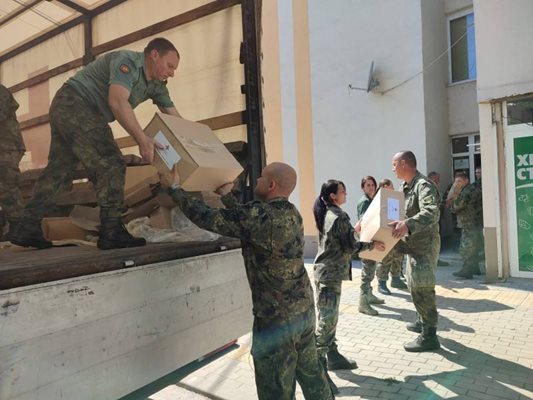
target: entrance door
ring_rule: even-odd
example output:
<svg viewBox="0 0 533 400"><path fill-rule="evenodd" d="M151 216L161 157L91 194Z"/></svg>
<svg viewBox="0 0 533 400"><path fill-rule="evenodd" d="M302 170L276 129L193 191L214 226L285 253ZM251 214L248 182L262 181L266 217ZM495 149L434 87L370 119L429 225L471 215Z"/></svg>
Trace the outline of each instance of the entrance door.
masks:
<svg viewBox="0 0 533 400"><path fill-rule="evenodd" d="M508 113L504 123L507 178L508 221L509 231L509 248L511 275L517 277L533 278L533 124L520 119L519 123L513 123L511 116L513 112L513 107L519 106L520 101L515 102L508 102L504 109Z"/></svg>

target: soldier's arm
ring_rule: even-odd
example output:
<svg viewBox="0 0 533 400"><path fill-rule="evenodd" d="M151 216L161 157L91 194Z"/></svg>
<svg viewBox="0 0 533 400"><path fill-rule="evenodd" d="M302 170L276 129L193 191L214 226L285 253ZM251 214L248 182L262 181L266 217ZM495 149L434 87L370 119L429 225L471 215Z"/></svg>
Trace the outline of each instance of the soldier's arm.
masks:
<svg viewBox="0 0 533 400"><path fill-rule="evenodd" d="M351 225L349 218L345 215L340 215L335 221L332 228L333 232L332 232L336 237L337 241L340 243L342 249L345 251L353 252L354 254L364 250L371 250L373 247L373 243L369 242L361 242L356 239L354 228Z"/></svg>
<svg viewBox="0 0 533 400"><path fill-rule="evenodd" d="M181 118L183 118L180 113L179 113L175 107L166 107L158 105L159 110L163 113L166 114L175 116Z"/></svg>
<svg viewBox="0 0 533 400"><path fill-rule="evenodd" d="M418 186L418 192L419 212L413 216L404 220L411 234L430 225L438 222L440 214L438 200L435 188L431 183L424 183Z"/></svg>
<svg viewBox="0 0 533 400"><path fill-rule="evenodd" d="M11 95L7 88L1 87L0 90L0 121L2 121L6 120L9 116L11 112Z"/></svg>
<svg viewBox="0 0 533 400"><path fill-rule="evenodd" d="M169 193L174 201L188 218L199 227L223 235L238 238L245 239L248 231L248 225L250 221L248 210L246 206L242 206L231 209L217 209L209 207L202 201L191 196L182 189L178 188L169 188Z"/></svg>

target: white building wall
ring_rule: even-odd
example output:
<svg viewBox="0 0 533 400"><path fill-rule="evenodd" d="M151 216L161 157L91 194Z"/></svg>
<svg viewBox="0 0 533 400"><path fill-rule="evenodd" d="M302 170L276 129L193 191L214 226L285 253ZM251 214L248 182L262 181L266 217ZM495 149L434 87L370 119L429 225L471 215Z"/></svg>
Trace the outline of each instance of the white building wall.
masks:
<svg viewBox="0 0 533 400"><path fill-rule="evenodd" d="M476 46L478 75L477 88L478 101L483 101L526 93L533 92L533 76L531 66L533 62L533 54L530 50L533 33L533 2L529 0L514 0L510 2L506 0L474 0L474 6L476 18Z"/></svg>
<svg viewBox="0 0 533 400"><path fill-rule="evenodd" d="M407 149L414 151L424 172L426 164L426 145L423 86L422 74L384 95L363 91L349 90L348 85L366 87L370 63L375 62L375 76L380 82L379 90L386 90L421 72L423 64L422 55L421 20L420 2L408 0L383 0L378 2L362 0L341 0L333 2L309 0L309 24L311 69L312 108L314 143L315 176L317 191L324 180L332 178L343 180L347 186L349 196L345 210L354 218L357 200L361 197L360 182L362 177L369 174L378 180L387 177L397 182L391 171L391 158L398 150Z"/></svg>

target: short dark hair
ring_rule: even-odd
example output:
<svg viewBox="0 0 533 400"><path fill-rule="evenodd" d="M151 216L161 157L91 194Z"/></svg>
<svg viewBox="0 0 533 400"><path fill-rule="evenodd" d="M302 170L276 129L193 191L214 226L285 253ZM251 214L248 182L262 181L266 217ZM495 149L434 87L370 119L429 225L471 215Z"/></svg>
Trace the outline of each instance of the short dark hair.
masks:
<svg viewBox="0 0 533 400"><path fill-rule="evenodd" d="M408 165L414 168L418 167L417 166L417 162L416 157L412 151L404 150L405 151L401 151L399 157L397 157L401 160L404 160Z"/></svg>
<svg viewBox="0 0 533 400"><path fill-rule="evenodd" d="M385 186L392 186L393 184L391 180L387 178L383 178L379 183L379 188L383 188Z"/></svg>
<svg viewBox="0 0 533 400"><path fill-rule="evenodd" d="M155 38L148 43L144 50L144 54L147 55L153 50L156 50L160 56L163 56L170 51L175 51L180 59L180 54L173 44L168 40L164 38Z"/></svg>
<svg viewBox="0 0 533 400"><path fill-rule="evenodd" d="M431 171L428 175L428 179L429 177L430 179L435 176L440 176L440 174L439 173L435 171Z"/></svg>
<svg viewBox="0 0 533 400"><path fill-rule="evenodd" d="M364 187L367 181L372 181L377 189L377 183L374 177L370 176L366 176L362 178L361 183L361 189L364 189Z"/></svg>

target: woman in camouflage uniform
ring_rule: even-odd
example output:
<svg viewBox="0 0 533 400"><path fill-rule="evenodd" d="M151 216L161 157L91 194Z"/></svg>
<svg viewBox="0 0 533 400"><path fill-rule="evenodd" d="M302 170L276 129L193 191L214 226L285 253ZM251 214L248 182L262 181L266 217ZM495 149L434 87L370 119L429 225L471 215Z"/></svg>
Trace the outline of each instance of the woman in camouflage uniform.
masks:
<svg viewBox="0 0 533 400"><path fill-rule="evenodd" d="M355 369L358 365L353 361L349 360L338 352L335 335L338 318L341 289L343 280L351 280L351 265L352 255L362 250L375 248L383 248L383 244L379 242L368 243L358 242L354 235L354 230L349 217L340 207L346 200L346 191L345 186L342 182L335 180L329 180L322 185L320 195L315 201L313 210L317 228L319 232L319 247L314 266L314 274L317 296L318 322L316 332L317 348L321 362L330 370L345 369Z"/></svg>
<svg viewBox="0 0 533 400"><path fill-rule="evenodd" d="M361 287L359 303L359 312L369 315L374 316L378 315L378 311L371 307L371 304L385 304L384 300L380 299L373 295L372 290L371 283L375 276L377 263L375 261L366 259L361 259L362 264L361 279ZM369 206L376 193L377 184L375 179L371 176L365 176L361 182L361 188L364 194L357 203L357 215L359 221L362 218ZM358 233L360 229L359 222L355 228Z"/></svg>

